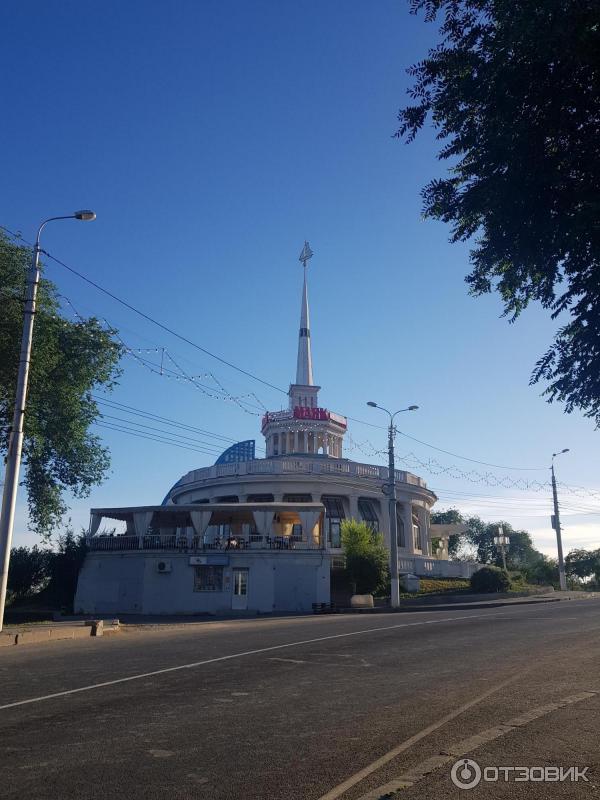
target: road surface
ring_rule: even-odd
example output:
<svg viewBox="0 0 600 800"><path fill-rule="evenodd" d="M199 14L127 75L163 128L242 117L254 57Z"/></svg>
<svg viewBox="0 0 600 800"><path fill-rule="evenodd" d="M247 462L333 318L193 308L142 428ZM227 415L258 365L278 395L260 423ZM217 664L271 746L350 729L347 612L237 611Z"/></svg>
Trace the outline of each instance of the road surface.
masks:
<svg viewBox="0 0 600 800"><path fill-rule="evenodd" d="M358 800L397 779L468 738L533 709L533 719L521 728L507 731L477 751L484 764L506 763L506 754L521 764L557 763L589 765L593 781L585 785L496 785L494 797L600 797L597 736L600 701L600 600L582 600L512 607L375 615L354 615L267 619L138 628L114 637L4 648L0 652L0 730L1 796L7 800L203 798L214 800L321 800ZM467 792L451 785L447 765L403 788L401 797L492 797L488 786ZM550 704L576 696L571 705L553 709Z"/></svg>

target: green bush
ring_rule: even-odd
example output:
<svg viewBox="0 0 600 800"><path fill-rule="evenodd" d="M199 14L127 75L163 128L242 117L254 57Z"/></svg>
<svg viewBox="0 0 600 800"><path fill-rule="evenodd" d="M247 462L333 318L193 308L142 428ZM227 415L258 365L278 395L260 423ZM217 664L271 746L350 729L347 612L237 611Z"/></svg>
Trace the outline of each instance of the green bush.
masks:
<svg viewBox="0 0 600 800"><path fill-rule="evenodd" d="M345 573L354 593L367 594L383 590L389 579L388 554L383 542L383 538L381 534L374 532L365 523L350 519L343 522L341 528L341 538L346 562Z"/></svg>
<svg viewBox="0 0 600 800"><path fill-rule="evenodd" d="M508 591L511 586L510 578L505 570L492 566L487 566L480 569L471 576L470 583L471 589L475 592L481 593L504 592Z"/></svg>

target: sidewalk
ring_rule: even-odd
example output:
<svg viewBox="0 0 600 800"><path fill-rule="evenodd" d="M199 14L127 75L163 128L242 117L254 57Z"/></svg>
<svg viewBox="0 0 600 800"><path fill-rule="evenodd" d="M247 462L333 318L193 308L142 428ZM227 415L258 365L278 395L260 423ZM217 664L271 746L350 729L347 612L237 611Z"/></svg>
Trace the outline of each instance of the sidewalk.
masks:
<svg viewBox="0 0 600 800"><path fill-rule="evenodd" d="M70 639L88 639L92 636L99 636L112 635L120 631L119 621L108 621L99 626L95 625L89 619L79 621L57 622L47 622L5 626L0 635L0 648L26 644L38 644Z"/></svg>

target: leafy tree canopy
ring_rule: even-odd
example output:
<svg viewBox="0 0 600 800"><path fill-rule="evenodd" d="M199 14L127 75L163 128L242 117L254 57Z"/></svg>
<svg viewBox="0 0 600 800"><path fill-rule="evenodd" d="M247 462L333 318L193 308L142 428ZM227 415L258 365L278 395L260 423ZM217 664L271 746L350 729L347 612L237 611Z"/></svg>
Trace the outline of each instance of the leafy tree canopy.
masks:
<svg viewBox="0 0 600 800"><path fill-rule="evenodd" d="M565 563L566 569L569 574L583 579L594 577L596 581L600 581L600 549L590 551L583 549L575 549L566 556Z"/></svg>
<svg viewBox="0 0 600 800"><path fill-rule="evenodd" d="M551 345L532 371L531 384L544 380L547 400L564 402L567 413L577 408L600 424L600 155L600 5L597 0L410 0L412 13L424 12L428 22L440 17L441 43L408 71L415 81L409 93L414 103L400 111L398 136L410 142L429 119L437 131L440 144L439 158L449 163L448 177L433 180L423 189L424 215L452 225L451 242L472 240L471 271L466 280L475 297L496 290L502 298L505 314L513 322L531 301L538 301L563 323Z"/></svg>
<svg viewBox="0 0 600 800"><path fill-rule="evenodd" d="M117 366L123 349L95 317L73 322L61 316L57 289L48 279L42 279L39 287L25 420L22 476L27 492L31 527L45 537L59 522L66 510L65 495L67 491L76 497L86 496L92 486L101 482L109 467L109 453L89 427L100 415L91 391L111 389L120 372ZM0 232L0 282L3 314L0 329L0 449L6 454L12 422L21 337L26 278L32 255L28 248L13 243Z"/></svg>
<svg viewBox="0 0 600 800"><path fill-rule="evenodd" d="M382 535L374 532L366 523L350 519L342 522L341 531L341 539L346 562L346 573L355 593L371 593L377 590L383 590L389 577L388 560L388 554L384 544Z"/></svg>

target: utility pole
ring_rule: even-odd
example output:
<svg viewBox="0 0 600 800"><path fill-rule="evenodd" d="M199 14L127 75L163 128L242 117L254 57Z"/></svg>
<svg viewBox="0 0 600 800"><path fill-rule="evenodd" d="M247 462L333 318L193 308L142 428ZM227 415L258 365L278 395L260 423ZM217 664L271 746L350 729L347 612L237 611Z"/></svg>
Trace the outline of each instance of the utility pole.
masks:
<svg viewBox="0 0 600 800"><path fill-rule="evenodd" d="M395 477L394 430L393 418L389 424L388 435L388 498L390 529L390 563L391 591L391 604L392 608L397 608L400 604L398 556L398 536L397 503Z"/></svg>
<svg viewBox="0 0 600 800"><path fill-rule="evenodd" d="M400 604L398 557L398 540L397 505L395 474L394 438L395 434L394 420L396 415L405 411L412 411L417 410L419 406L413 405L392 413L370 400L367 405L384 411L390 416L390 422L388 430L388 481L385 492L388 496L389 512L390 556L391 599L391 608L398 608ZM406 536L412 535L410 531L405 531Z"/></svg>
<svg viewBox="0 0 600 800"><path fill-rule="evenodd" d="M567 586L562 544L559 508L556 479L554 465L554 458L562 453L569 452L568 447L552 455L551 470L552 487L553 495L554 514L552 518L552 524L556 533L557 543L560 591L567 591Z"/></svg>
<svg viewBox="0 0 600 800"><path fill-rule="evenodd" d="M39 259L41 250L40 243L40 235L46 224L51 221L65 219L94 220L96 216L93 211L83 210L70 215L50 218L40 224L36 237L31 266L28 273L21 345L13 419L9 440L6 461L0 525L0 631L2 630L8 579L8 574L17 495L19 482L19 476L23 439L23 430L31 355L32 339L38 287L40 278Z"/></svg>

